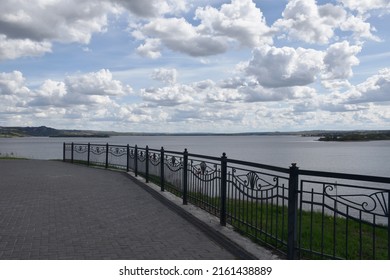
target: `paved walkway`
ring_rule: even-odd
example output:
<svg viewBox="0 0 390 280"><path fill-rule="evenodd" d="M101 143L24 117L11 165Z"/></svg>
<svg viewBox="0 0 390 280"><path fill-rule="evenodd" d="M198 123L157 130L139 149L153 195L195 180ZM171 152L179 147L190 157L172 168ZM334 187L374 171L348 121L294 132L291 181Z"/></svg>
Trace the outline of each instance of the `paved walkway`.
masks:
<svg viewBox="0 0 390 280"><path fill-rule="evenodd" d="M20 160L0 160L0 259L149 259L233 259L237 257L194 225L158 200L134 181L129 179L125 173L109 171L54 161Z"/></svg>

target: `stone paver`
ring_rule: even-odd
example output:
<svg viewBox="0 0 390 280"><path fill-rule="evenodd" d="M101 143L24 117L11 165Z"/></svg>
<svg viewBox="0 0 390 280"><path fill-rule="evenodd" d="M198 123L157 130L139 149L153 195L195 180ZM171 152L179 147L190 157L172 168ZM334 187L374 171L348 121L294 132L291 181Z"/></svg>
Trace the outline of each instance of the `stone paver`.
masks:
<svg viewBox="0 0 390 280"><path fill-rule="evenodd" d="M236 257L219 244L208 237L205 233L157 200L136 183L128 178L126 174L55 161L19 160L0 160L0 259L203 259L235 259Z"/></svg>

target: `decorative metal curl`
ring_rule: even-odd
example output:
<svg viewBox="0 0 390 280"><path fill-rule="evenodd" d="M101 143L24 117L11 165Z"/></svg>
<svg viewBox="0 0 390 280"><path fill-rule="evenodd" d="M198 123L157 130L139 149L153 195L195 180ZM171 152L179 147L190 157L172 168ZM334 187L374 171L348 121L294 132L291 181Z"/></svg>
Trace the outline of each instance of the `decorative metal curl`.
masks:
<svg viewBox="0 0 390 280"><path fill-rule="evenodd" d="M138 151L138 155L137 156L138 160L140 160L142 162L146 160L146 152L145 152L141 150L142 151Z"/></svg>
<svg viewBox="0 0 390 280"><path fill-rule="evenodd" d="M232 170L232 174L233 178L235 178L239 184L239 187L242 186L249 189L257 191L263 191L270 190L270 189L278 187L279 183L279 180L277 176L273 177L272 180L274 183L267 181L259 176L258 173L251 171L246 174L238 175L235 174L237 170L233 168Z"/></svg>
<svg viewBox="0 0 390 280"><path fill-rule="evenodd" d="M90 151L90 152L96 155L100 155L105 153L106 151L106 147L104 146L92 146L91 144Z"/></svg>
<svg viewBox="0 0 390 280"><path fill-rule="evenodd" d="M193 161L191 161L191 163L193 171L192 171L195 175L202 176L209 175L213 173L217 170L217 164L214 164L214 168L212 168L204 161L200 162L199 164L193 165Z"/></svg>
<svg viewBox="0 0 390 280"><path fill-rule="evenodd" d="M135 153L134 149L130 149L129 153L129 157L133 159L135 158Z"/></svg>
<svg viewBox="0 0 390 280"><path fill-rule="evenodd" d="M125 147L109 147L109 153L114 156L118 156L116 157L122 156L127 154L127 148Z"/></svg>
<svg viewBox="0 0 390 280"><path fill-rule="evenodd" d="M384 192L376 192L369 195L365 194L344 194L340 195L336 194L332 194L333 190L337 189L337 185L326 185L324 188L323 193L332 200L342 204L353 208L357 210L375 214L385 217L389 215L389 202L386 198L387 192L383 191Z"/></svg>
<svg viewBox="0 0 390 280"><path fill-rule="evenodd" d="M165 157L165 161L164 162L167 167L172 171L176 171L180 170L183 166L183 159L181 158L178 159L177 157L173 156L166 155Z"/></svg>
<svg viewBox="0 0 390 280"><path fill-rule="evenodd" d="M150 153L149 160L150 158L150 163L155 166L157 166L160 162L160 155L159 155L156 153L152 153L151 155Z"/></svg>
<svg viewBox="0 0 390 280"><path fill-rule="evenodd" d="M74 152L80 153L84 153L88 151L88 146L86 145L74 145Z"/></svg>

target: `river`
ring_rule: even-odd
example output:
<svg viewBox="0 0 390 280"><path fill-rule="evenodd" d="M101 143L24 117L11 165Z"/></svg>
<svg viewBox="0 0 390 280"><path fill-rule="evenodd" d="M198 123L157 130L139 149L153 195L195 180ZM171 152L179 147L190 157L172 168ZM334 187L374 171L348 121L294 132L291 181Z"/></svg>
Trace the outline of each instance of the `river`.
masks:
<svg viewBox="0 0 390 280"><path fill-rule="evenodd" d="M114 136L109 138L60 138L38 137L8 138L0 138L0 156L10 155L35 159L62 159L62 142L89 143L101 143L118 144L145 147L147 144L150 148L159 149L163 146L165 150L182 151L186 148L192 153L214 156L221 156L224 151L229 158L283 167L289 167L292 163L296 163L302 169L359 174L390 177L390 141L350 142L319 142L317 138L294 136Z"/></svg>

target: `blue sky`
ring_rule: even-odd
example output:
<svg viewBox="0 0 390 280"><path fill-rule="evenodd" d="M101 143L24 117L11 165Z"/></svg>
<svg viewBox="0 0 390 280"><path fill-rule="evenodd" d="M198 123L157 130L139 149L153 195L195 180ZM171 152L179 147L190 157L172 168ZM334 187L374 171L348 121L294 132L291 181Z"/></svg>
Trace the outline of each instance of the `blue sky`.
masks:
<svg viewBox="0 0 390 280"><path fill-rule="evenodd" d="M3 12L0 16L0 126L50 126L58 128L155 132L224 132L279 131L322 129L390 129L390 49L389 44L390 4L389 0L336 0L332 1L296 0L287 1L259 0L206 1L184 0L154 0L146 1L124 0L78 1L42 0L30 1L0 0Z"/></svg>

